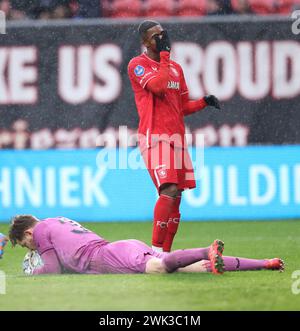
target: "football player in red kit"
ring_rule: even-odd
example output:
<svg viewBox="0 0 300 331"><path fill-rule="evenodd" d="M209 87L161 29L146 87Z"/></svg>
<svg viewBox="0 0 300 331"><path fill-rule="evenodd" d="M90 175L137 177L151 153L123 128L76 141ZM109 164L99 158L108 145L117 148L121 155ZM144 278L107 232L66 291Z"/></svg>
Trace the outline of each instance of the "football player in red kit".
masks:
<svg viewBox="0 0 300 331"><path fill-rule="evenodd" d="M182 68L179 64L170 59L171 44L166 30L156 21L146 20L139 25L139 33L143 44L146 48L145 52L139 56L135 57L129 62L128 71L140 120L139 125L139 146L142 155L152 179L159 193L159 197L154 209L154 218L152 238L152 248L157 251L169 252L179 225L180 217L179 209L182 190L195 188L194 172L184 136L185 132L184 116L192 114L210 105L220 109L219 101L215 96L209 95L195 101L189 100L189 95Z"/></svg>

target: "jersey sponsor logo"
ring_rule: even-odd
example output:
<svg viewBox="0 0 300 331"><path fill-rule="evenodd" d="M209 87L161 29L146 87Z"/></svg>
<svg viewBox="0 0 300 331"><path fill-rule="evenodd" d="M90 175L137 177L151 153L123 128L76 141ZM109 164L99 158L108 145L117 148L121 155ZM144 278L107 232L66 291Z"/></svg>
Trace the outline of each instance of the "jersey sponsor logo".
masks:
<svg viewBox="0 0 300 331"><path fill-rule="evenodd" d="M169 81L168 84L168 89L174 89L178 90L180 89L180 85L179 82Z"/></svg>
<svg viewBox="0 0 300 331"><path fill-rule="evenodd" d="M135 75L138 76L138 77L143 75L145 71L144 67L140 65L137 65L134 70Z"/></svg>

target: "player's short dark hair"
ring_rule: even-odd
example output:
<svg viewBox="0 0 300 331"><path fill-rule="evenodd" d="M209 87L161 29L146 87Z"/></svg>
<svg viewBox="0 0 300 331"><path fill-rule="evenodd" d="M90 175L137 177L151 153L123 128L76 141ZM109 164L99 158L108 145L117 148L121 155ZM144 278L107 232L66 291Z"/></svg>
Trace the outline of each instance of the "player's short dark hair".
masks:
<svg viewBox="0 0 300 331"><path fill-rule="evenodd" d="M157 25L162 25L158 22L153 20L146 20L142 22L141 22L138 28L138 31L141 38L144 39L145 36L148 30L153 27Z"/></svg>
<svg viewBox="0 0 300 331"><path fill-rule="evenodd" d="M28 229L32 228L38 221L38 219L32 215L18 215L14 217L13 217L11 221L11 224L9 230L9 238L13 246L17 245L17 240L21 242L24 236L24 232Z"/></svg>

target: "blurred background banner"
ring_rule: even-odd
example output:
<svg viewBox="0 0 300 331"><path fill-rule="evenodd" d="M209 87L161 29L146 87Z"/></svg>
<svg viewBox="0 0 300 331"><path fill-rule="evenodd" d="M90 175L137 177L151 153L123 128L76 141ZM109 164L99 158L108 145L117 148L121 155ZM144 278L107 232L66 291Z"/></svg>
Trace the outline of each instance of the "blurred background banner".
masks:
<svg viewBox="0 0 300 331"><path fill-rule="evenodd" d="M157 197L154 187L145 169L123 169L119 166L111 170L105 162L99 162L99 150L84 150L16 151L1 151L0 156L0 198L1 202L0 221L7 221L12 215L31 213L40 218L63 215L81 221L145 221L152 218L153 206ZM198 180L196 189L184 192L181 210L185 220L257 220L300 217L300 146L273 146L265 147L253 146L242 148L227 148L213 147L205 150L205 160L203 169L195 166L197 172L201 171L203 176ZM136 153L134 149L122 149L116 154L114 149L107 149L108 154L116 155L116 164L122 159L127 159L131 153Z"/></svg>
<svg viewBox="0 0 300 331"><path fill-rule="evenodd" d="M95 148L96 139L104 140L108 132L114 136L119 144L118 127L124 125L134 132L139 124L133 94L127 74L127 65L131 58L141 53L137 27L140 20L103 20L38 22L28 21L7 23L7 34L1 37L0 58L0 148L7 149ZM188 133L204 133L206 146L244 146L254 144L300 144L300 55L299 35L292 33L292 19L273 17L237 17L231 16L226 18L176 19L161 21L168 30L172 40L172 58L182 65L192 98L199 98L206 94L215 94L222 101L222 110L207 109L186 119Z"/></svg>

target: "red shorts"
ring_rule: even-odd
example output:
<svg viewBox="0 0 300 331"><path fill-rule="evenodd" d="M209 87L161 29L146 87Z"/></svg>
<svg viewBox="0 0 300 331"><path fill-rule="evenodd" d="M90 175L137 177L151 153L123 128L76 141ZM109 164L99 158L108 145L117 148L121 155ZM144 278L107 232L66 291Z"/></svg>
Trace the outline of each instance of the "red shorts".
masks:
<svg viewBox="0 0 300 331"><path fill-rule="evenodd" d="M172 146L168 142L160 141L153 146L143 151L142 155L150 175L155 185L158 190L164 183L172 183L177 184L178 189L191 189L196 187L194 175L194 169L187 149Z"/></svg>

